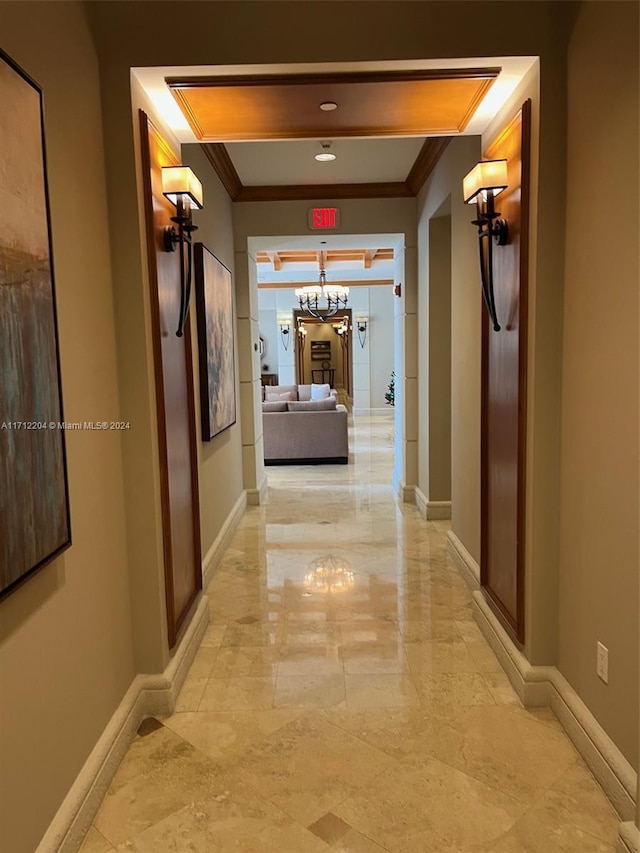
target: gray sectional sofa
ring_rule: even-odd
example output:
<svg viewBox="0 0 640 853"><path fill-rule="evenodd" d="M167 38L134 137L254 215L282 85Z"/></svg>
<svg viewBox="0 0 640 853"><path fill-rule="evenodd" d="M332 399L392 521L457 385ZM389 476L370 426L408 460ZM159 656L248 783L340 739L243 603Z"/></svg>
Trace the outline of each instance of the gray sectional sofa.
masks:
<svg viewBox="0 0 640 853"><path fill-rule="evenodd" d="M311 386L267 386L267 402L263 406L263 436L265 465L303 464L348 464L348 414L345 407L337 403L337 392L333 391L328 399L319 401L317 405L310 401ZM276 399L290 395L295 399Z"/></svg>

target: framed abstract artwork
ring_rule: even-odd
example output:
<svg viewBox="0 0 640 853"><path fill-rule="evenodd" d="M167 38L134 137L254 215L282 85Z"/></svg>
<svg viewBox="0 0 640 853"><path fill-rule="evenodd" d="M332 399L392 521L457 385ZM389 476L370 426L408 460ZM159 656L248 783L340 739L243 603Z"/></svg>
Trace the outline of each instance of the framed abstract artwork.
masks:
<svg viewBox="0 0 640 853"><path fill-rule="evenodd" d="M3 213L0 235L0 598L8 593L71 545L60 372L41 91L37 84L0 50L0 209Z"/></svg>
<svg viewBox="0 0 640 853"><path fill-rule="evenodd" d="M234 344L233 292L231 271L201 243L195 243L194 250L196 298L198 333L202 437L204 441L209 441L236 422L235 363Z"/></svg>

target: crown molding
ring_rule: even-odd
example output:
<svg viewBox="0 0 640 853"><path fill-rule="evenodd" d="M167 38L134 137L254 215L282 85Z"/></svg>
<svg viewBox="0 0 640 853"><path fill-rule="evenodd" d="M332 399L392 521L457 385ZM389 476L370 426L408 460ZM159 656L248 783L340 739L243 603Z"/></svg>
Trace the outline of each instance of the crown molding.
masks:
<svg viewBox="0 0 640 853"><path fill-rule="evenodd" d="M431 137L426 139L407 177L405 182L412 195L416 196L434 169L438 161L447 147L452 137Z"/></svg>
<svg viewBox="0 0 640 853"><path fill-rule="evenodd" d="M218 176L232 201L236 201L240 193L244 188L240 178L224 144L220 143L201 143L201 148Z"/></svg>

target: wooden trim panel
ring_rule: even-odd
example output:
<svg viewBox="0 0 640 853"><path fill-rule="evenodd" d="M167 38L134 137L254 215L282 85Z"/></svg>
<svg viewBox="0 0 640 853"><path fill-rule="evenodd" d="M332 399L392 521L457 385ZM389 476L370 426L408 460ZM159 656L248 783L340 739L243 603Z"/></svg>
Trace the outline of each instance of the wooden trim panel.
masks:
<svg viewBox="0 0 640 853"><path fill-rule="evenodd" d="M177 277L176 258L162 250L162 230L170 221L173 210L160 191L160 165L179 165L178 157L141 109L139 115L152 326L158 441L168 643L172 649L188 624L202 586L198 475L191 331L188 319L182 340L175 336ZM188 471L184 466L184 458L189 455Z"/></svg>
<svg viewBox="0 0 640 853"><path fill-rule="evenodd" d="M503 68L491 66L474 68L430 69L361 72L337 72L321 74L308 73L296 74L247 75L199 77L168 77L164 80L169 88L187 88L247 86L294 85L362 83L407 82L413 81L496 78Z"/></svg>
<svg viewBox="0 0 640 853"><path fill-rule="evenodd" d="M530 164L530 125L531 103L527 102L484 153L488 159L507 157L509 168L509 187L498 197L497 205L509 222L510 236L508 245L494 253L496 300L501 331L494 333L483 306L482 324L481 455L481 587L492 609L512 638L522 644L525 638L525 535L526 411Z"/></svg>

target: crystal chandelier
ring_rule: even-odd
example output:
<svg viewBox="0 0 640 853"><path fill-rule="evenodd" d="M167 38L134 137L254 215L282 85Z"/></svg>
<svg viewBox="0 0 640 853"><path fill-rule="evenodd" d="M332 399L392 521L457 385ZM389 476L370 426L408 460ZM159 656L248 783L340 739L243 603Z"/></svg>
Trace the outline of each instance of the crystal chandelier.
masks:
<svg viewBox="0 0 640 853"><path fill-rule="evenodd" d="M349 289L340 285L327 285L326 280L326 272L321 266L318 285L306 286L295 290L295 294L299 301L300 309L312 316L323 321L327 318L333 316L342 308L347 307ZM327 310L320 314L319 300L322 296L327 300Z"/></svg>

